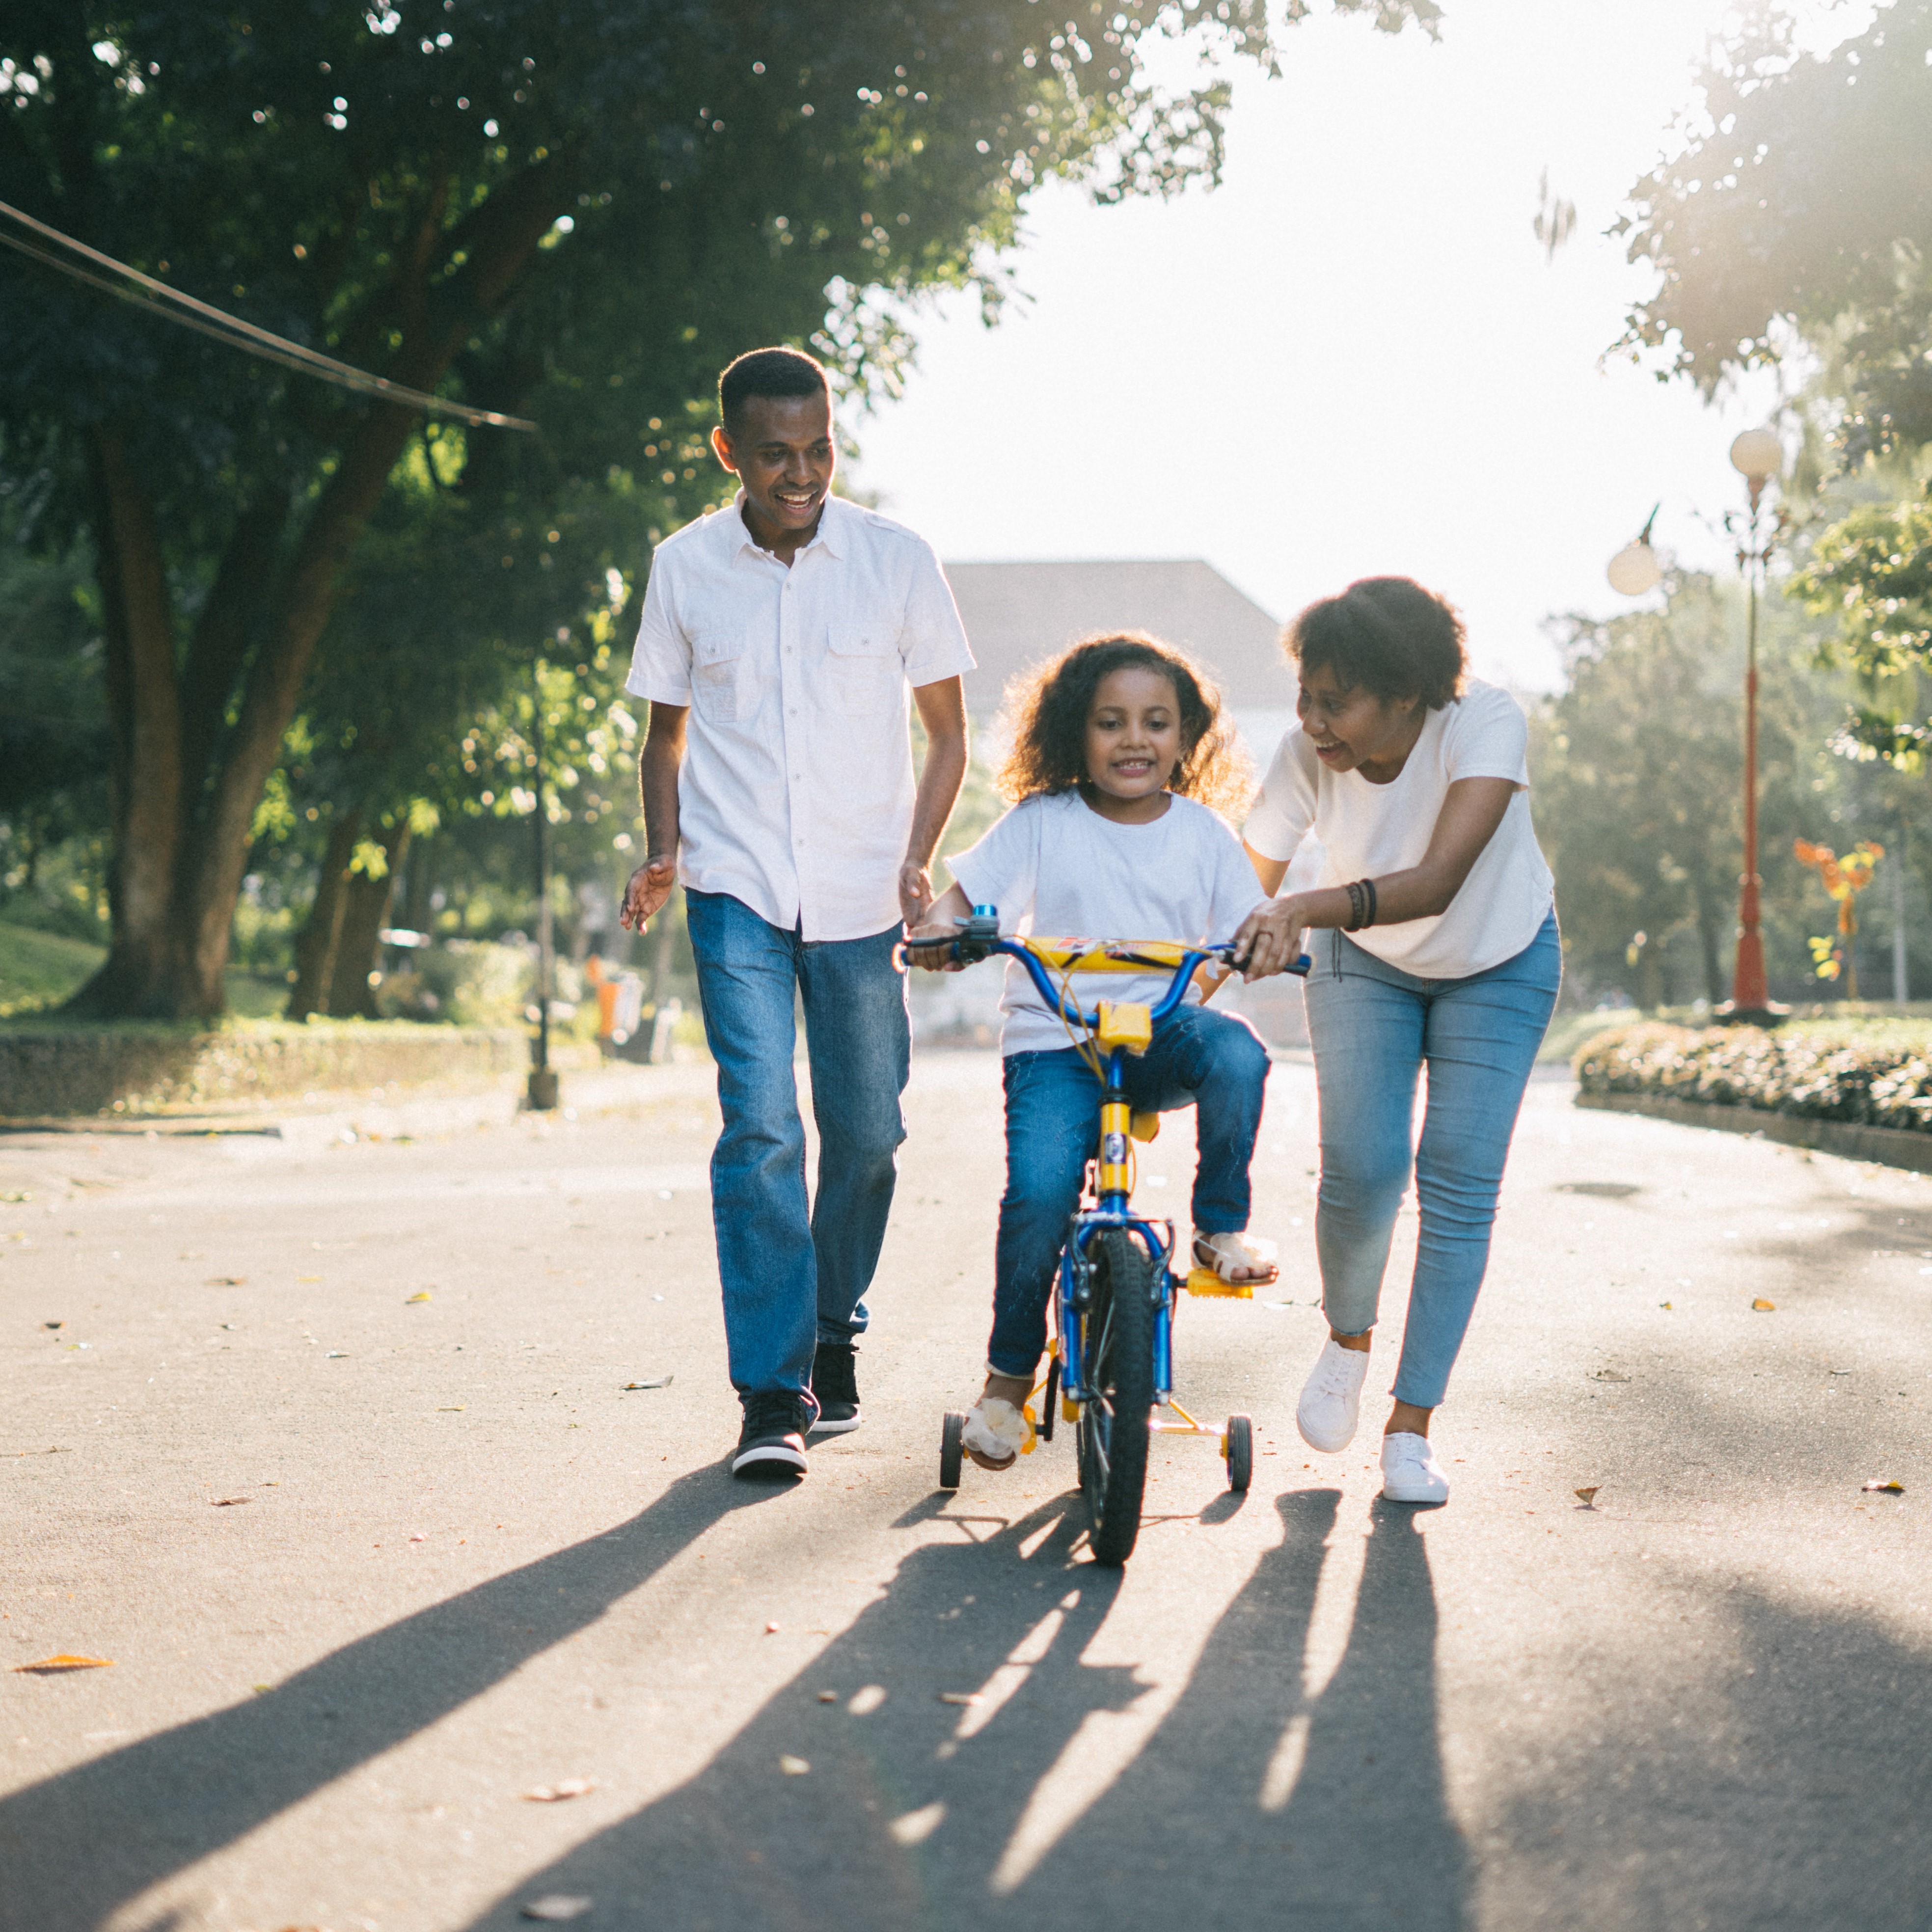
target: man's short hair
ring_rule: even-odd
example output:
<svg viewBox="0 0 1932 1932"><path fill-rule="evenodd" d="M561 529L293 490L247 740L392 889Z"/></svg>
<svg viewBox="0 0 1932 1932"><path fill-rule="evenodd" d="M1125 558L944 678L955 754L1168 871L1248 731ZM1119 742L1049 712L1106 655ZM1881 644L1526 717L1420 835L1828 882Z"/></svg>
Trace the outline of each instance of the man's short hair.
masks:
<svg viewBox="0 0 1932 1932"><path fill-rule="evenodd" d="M744 404L752 398L786 398L829 395L829 386L824 368L812 356L790 347L776 346L757 349L736 357L722 374L718 384L721 418L728 435L736 428Z"/></svg>

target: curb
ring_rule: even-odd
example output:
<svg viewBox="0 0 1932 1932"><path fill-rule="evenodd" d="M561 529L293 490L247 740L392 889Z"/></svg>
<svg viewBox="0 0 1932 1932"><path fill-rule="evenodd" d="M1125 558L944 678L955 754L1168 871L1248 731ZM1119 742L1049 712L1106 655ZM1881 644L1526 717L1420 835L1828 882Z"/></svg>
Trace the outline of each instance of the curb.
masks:
<svg viewBox="0 0 1932 1932"><path fill-rule="evenodd" d="M1854 1160L1932 1174L1932 1133L1787 1115L1760 1108L1684 1101L1658 1096L1628 1093L1590 1094L1579 1092L1574 1103L1580 1107L1636 1114L1690 1127L1743 1134Z"/></svg>

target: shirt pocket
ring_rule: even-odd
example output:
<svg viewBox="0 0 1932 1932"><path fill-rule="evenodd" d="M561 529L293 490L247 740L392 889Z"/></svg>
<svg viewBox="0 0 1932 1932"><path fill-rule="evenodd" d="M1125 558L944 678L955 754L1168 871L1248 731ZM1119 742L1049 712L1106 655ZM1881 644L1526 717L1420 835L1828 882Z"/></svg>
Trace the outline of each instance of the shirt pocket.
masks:
<svg viewBox="0 0 1932 1932"><path fill-rule="evenodd" d="M831 698L836 708L848 716L879 715L892 708L904 684L904 672L894 634L888 627L850 621L829 626L825 664Z"/></svg>
<svg viewBox="0 0 1932 1932"><path fill-rule="evenodd" d="M712 722L735 722L739 716L741 677L744 666L746 646L742 637L729 631L700 634L693 640L692 680L695 705L701 717Z"/></svg>

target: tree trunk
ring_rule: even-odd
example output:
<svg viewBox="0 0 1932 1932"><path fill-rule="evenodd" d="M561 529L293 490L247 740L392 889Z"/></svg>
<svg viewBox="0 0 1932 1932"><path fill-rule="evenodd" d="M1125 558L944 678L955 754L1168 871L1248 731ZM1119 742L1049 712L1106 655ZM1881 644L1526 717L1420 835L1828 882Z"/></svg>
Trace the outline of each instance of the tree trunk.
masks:
<svg viewBox="0 0 1932 1932"><path fill-rule="evenodd" d="M67 1010L92 1016L216 1017L225 1006L224 973L256 812L298 704L314 655L340 595L344 568L416 424L413 410L377 402L358 415L284 568L275 569L290 499L242 506L184 668L178 664L172 601L154 508L111 430L92 431L88 445L92 511L104 608L112 763L114 850L110 956ZM469 260L464 276L435 292L404 290L412 326L390 373L404 385L432 391L482 317L497 309L571 196L555 163L530 171L465 218L460 230ZM290 1003L316 1010L334 974L330 968Z"/></svg>
<svg viewBox="0 0 1932 1932"><path fill-rule="evenodd" d="M296 978L292 988L285 1017L298 1021L330 1011L329 1000L350 896L350 864L361 833L361 814L351 811L332 827L319 874L315 898L309 917L296 943Z"/></svg>
<svg viewBox="0 0 1932 1932"><path fill-rule="evenodd" d="M349 874L343 896L346 908L340 918L326 1010L333 1017L380 1017L375 987L370 982L378 950L380 932L386 924L399 868L406 853L410 835L406 816L394 825L381 829L379 842L388 859L387 869L380 879L357 871Z"/></svg>

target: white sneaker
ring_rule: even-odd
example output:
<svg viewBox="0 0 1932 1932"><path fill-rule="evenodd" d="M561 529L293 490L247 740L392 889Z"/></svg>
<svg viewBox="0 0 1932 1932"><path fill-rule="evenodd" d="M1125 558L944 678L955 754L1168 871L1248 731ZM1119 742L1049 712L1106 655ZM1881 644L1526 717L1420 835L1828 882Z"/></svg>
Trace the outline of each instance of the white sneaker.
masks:
<svg viewBox="0 0 1932 1932"><path fill-rule="evenodd" d="M1369 1352L1347 1348L1330 1339L1326 1344L1301 1393L1296 1414L1298 1426L1305 1441L1318 1450L1330 1454L1346 1448L1356 1432L1360 1396L1370 1360Z"/></svg>
<svg viewBox="0 0 1932 1932"><path fill-rule="evenodd" d="M1381 1457L1384 1479L1382 1495L1385 1499L1403 1503L1440 1504L1448 1501L1450 1489L1446 1474L1434 1456L1425 1436L1400 1431L1384 1436Z"/></svg>

